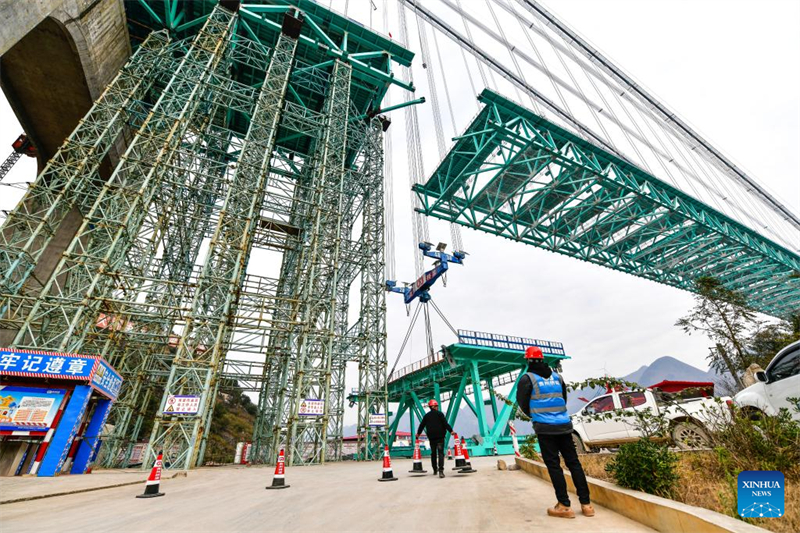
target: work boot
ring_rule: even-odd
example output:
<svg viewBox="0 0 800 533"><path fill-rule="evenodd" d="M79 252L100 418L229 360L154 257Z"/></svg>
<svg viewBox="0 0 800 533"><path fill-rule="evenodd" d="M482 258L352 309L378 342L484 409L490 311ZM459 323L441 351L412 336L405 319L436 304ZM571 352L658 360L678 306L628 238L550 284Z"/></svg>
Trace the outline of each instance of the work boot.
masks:
<svg viewBox="0 0 800 533"><path fill-rule="evenodd" d="M590 504L581 504L581 508L583 516L592 517L595 515L595 511L592 505Z"/></svg>
<svg viewBox="0 0 800 533"><path fill-rule="evenodd" d="M444 472L441 469L439 472L439 476L440 478L444 478L445 476Z"/></svg>
<svg viewBox="0 0 800 533"><path fill-rule="evenodd" d="M547 514L552 517L569 518L575 518L575 513L571 509L571 508L564 505L559 502L552 508L547 508Z"/></svg>

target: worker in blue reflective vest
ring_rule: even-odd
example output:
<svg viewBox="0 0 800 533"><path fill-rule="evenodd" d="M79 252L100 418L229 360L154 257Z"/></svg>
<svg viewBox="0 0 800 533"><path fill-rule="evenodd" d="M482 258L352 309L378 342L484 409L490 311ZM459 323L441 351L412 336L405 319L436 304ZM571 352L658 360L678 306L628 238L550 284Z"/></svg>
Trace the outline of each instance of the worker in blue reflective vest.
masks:
<svg viewBox="0 0 800 533"><path fill-rule="evenodd" d="M553 484L558 502L554 507L546 509L549 516L567 518L574 518L575 514L570 507L571 503L568 495L566 482L560 462L561 456L571 473L581 505L582 513L586 516L594 516L595 512L590 502L590 494L585 474L580 463L572 436L573 427L566 408L567 392L566 385L562 378L545 363L542 350L534 345L526 349L525 358L528 363L527 372L520 379L517 391L517 403L526 414L532 418L533 427L538 439L542 457Z"/></svg>

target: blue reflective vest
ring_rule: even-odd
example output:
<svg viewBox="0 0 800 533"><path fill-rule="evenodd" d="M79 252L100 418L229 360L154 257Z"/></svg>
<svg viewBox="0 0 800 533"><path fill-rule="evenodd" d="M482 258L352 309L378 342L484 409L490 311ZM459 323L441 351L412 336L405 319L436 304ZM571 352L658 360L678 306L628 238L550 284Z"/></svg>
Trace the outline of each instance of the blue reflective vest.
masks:
<svg viewBox="0 0 800 533"><path fill-rule="evenodd" d="M570 418L567 412L566 405L563 397L561 379L557 373L553 372L549 378L544 378L536 374L529 372L527 374L532 384L532 390L530 402L531 419L536 423L554 425L570 423Z"/></svg>

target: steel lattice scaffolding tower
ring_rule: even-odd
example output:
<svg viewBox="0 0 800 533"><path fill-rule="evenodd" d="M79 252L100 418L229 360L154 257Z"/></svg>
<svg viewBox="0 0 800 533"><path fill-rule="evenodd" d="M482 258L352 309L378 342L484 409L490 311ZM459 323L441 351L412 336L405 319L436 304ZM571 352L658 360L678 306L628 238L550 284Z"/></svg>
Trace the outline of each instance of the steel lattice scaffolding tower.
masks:
<svg viewBox="0 0 800 533"><path fill-rule="evenodd" d="M129 19L144 18L155 32L141 36L135 53L67 140L2 227L0 250L3 342L16 347L103 354L126 378L109 420L114 429L99 458L107 466L127 466L133 443L150 432L149 458L162 449L170 468L190 468L202 462L217 392L232 389L259 393L254 459L270 462L282 446L293 465L340 459L347 363L359 365L359 428L366 432L370 413L386 413L384 263L383 134L389 121L378 113L389 85L414 90L393 76L391 63L408 68L414 55L393 42L311 2L301 1L298 6L201 2L179 4L153 1L127 5ZM40 264L65 219L79 227L52 272L45 272ZM198 398L197 412L177 413L168 408L175 395ZM300 405L309 398L324 402L321 416L302 416ZM385 438L386 425L371 430L382 435L366 455L371 458ZM149 431L148 405L160 399L157 415ZM349 302L352 284L360 283L360 302ZM349 308L357 309L357 321L348 322Z"/></svg>

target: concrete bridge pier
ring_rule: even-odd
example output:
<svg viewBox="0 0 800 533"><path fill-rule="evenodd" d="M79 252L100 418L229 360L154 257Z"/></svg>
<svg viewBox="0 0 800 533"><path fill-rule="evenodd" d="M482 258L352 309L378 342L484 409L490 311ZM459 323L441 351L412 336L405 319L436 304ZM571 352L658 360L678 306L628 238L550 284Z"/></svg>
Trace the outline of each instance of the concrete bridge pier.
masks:
<svg viewBox="0 0 800 533"><path fill-rule="evenodd" d="M17 118L38 151L38 168L40 172L131 54L123 0L0 0L0 82L0 86ZM35 271L25 292L37 292L39 281L48 279L82 221L82 215L76 208L63 221ZM113 163L124 149L120 142L100 168L101 177L109 177ZM0 345L7 345L13 338L16 331L0 330ZM13 139L0 140L0 147L10 143Z"/></svg>

